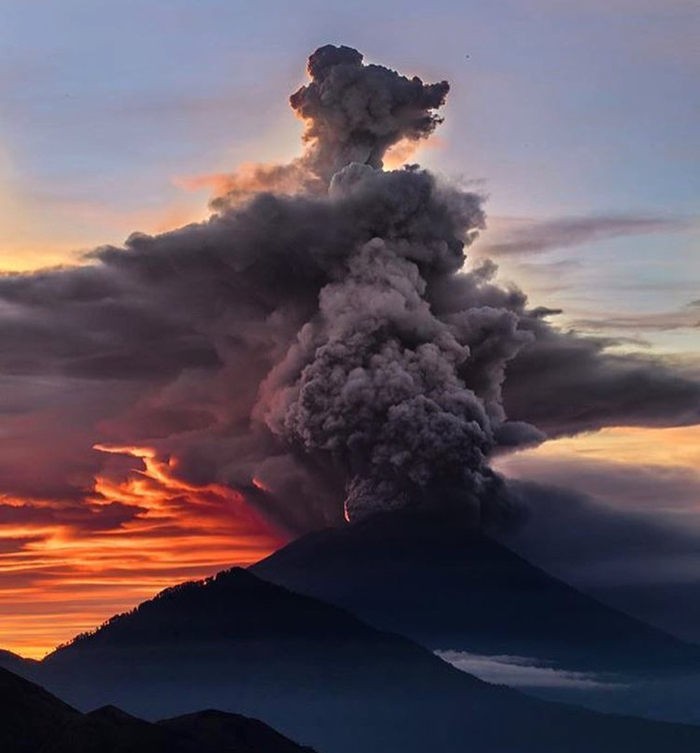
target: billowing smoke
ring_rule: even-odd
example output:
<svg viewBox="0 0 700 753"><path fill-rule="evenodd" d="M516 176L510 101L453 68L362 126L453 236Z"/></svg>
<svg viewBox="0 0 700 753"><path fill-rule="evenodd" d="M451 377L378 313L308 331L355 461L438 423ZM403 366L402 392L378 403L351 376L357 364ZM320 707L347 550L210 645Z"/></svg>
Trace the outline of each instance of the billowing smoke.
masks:
<svg viewBox="0 0 700 753"><path fill-rule="evenodd" d="M304 160L315 175L327 182L341 169L353 163L366 164L379 169L383 167L383 158L388 148L403 139L416 140L429 136L442 119L433 112L444 104L449 88L447 81L426 85L417 77L408 79L382 66L363 64L363 56L356 50L345 46L337 47L329 45L318 49L308 59L308 72L312 81L290 97L291 106L308 124L303 138L309 145Z"/></svg>
<svg viewBox="0 0 700 753"><path fill-rule="evenodd" d="M385 173L381 161L392 144L428 137L440 120L437 113L449 90L445 82L427 85L376 65L363 65L361 54L351 48L326 46L309 58L310 83L291 96L292 107L306 120L304 155L290 165L254 169L255 190L233 175L228 191L212 202L217 212L207 221L157 236L131 235L124 248L104 247L92 252L82 266L0 278L0 370L11 390L13 379L54 384L54 395L91 395L75 415L76 427L96 441L147 444L172 461L175 472L195 483L229 483L289 530L302 530L425 499L446 498L472 504L481 516L498 515L510 505L504 484L487 466L492 453L610 424L669 424L699 421L700 386L652 359L608 354L609 340L580 338L550 326L544 309L530 309L522 292L494 284L492 263L464 272L465 249L485 223L480 198L413 166Z"/></svg>

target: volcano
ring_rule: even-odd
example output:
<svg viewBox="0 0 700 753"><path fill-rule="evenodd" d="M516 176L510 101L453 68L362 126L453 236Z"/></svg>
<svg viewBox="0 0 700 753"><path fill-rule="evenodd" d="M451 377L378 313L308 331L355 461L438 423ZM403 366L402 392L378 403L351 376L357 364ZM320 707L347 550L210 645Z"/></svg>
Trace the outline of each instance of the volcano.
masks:
<svg viewBox="0 0 700 753"><path fill-rule="evenodd" d="M515 655L529 657L571 671L615 673L645 677L700 670L700 649L599 602L526 561L476 527L472 515L457 508L433 505L377 515L353 525L311 533L297 540L252 567L251 571L267 580L348 609L382 630L397 631L432 649L486 655Z"/></svg>

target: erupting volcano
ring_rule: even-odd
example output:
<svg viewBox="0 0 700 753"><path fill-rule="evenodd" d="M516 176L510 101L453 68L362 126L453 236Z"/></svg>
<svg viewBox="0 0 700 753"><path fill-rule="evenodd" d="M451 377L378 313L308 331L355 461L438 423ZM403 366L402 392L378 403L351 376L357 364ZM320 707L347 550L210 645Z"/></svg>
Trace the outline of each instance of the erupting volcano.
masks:
<svg viewBox="0 0 700 753"><path fill-rule="evenodd" d="M100 246L75 265L0 276L0 375L22 400L0 437L0 509L13 526L0 542L0 555L20 588L43 588L56 602L65 591L130 581L133 595L151 596L163 583L210 574L232 562L254 566L169 590L63 645L39 663L2 653L0 663L40 683L85 712L97 700L152 719L214 705L269 718L282 733L332 752L546 753L620 750L633 739L637 750L697 751L699 730L557 706L476 679L441 660L499 662L587 694L582 702L600 710L646 713L648 687L699 671L699 650L583 594L493 540L547 515L550 489L508 479L492 467L509 453L610 426L684 426L700 422L700 382L676 363L618 348L620 341L561 328L549 322L560 310L532 304L517 286L500 282L493 261L470 258L470 248L486 228L485 198L456 179L402 162L440 126L451 86L445 81L429 83L370 62L352 47L325 45L308 57L308 80L288 100L304 125L302 154L286 164L247 163L237 172L196 180L215 187L208 219L157 235L133 233L122 246ZM230 730L254 729L286 750L302 749L251 720L207 714L150 724L111 708L87 716L1 671L0 686L20 689L67 732L65 751L74 751L71 735L150 736L162 746L185 734L189 751L202 739L226 746ZM650 713L672 721L695 719L660 702ZM28 445L53 462L25 464ZM590 509L578 500L576 512L585 523Z"/></svg>

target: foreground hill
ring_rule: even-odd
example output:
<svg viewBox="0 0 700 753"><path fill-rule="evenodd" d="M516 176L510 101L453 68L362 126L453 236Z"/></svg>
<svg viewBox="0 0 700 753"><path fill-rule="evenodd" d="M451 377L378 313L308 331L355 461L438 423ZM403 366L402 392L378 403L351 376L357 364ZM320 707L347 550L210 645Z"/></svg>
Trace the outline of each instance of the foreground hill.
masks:
<svg viewBox="0 0 700 753"><path fill-rule="evenodd" d="M406 635L432 649L462 651L473 654L527 657L566 670L656 676L700 670L700 649L605 605L547 574L474 528L471 518L458 512L423 508L377 515L354 525L312 533L295 541L249 569L257 575L295 591L344 607L377 627Z"/></svg>
<svg viewBox="0 0 700 753"><path fill-rule="evenodd" d="M245 570L233 569L208 580L170 589L128 614L114 618L95 633L77 639L36 666L44 684L83 710L113 703L137 715L153 719L201 708L216 707L262 718L293 739L302 740L327 753L464 753L618 753L622 749L641 753L696 753L700 748L700 728L605 715L533 699L509 689L488 684L459 671L407 639L371 628L343 610L265 582ZM215 742L219 733L216 727L207 739Z"/></svg>
<svg viewBox="0 0 700 753"><path fill-rule="evenodd" d="M5 753L313 753L311 749L298 746L259 721L232 714L210 711L201 712L153 724L133 717L113 707L105 707L83 715L38 686L0 668L0 750Z"/></svg>
<svg viewBox="0 0 700 753"><path fill-rule="evenodd" d="M35 753L40 750L44 742L57 736L68 726L82 716L77 711L34 684L4 669L0 669L0 750L4 753Z"/></svg>

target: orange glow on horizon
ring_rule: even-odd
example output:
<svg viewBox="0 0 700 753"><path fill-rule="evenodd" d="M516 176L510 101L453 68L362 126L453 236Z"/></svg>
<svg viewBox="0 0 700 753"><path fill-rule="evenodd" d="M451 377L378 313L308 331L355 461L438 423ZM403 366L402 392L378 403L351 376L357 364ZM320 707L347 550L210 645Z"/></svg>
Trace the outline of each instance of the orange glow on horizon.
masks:
<svg viewBox="0 0 700 753"><path fill-rule="evenodd" d="M653 509L655 515L667 524L696 527L700 501L696 491L700 486L700 425L667 428L612 427L593 432L546 442L538 447L500 456L493 464L495 469L511 478L536 480L588 494L613 506L622 505L630 512L636 510L648 514ZM638 489L631 497L619 499L615 488L615 478L624 479L626 474L639 474L641 480L647 474L659 484L669 483L670 495L661 494L651 504Z"/></svg>
<svg viewBox="0 0 700 753"><path fill-rule="evenodd" d="M638 465L687 466L695 469L700 468L700 425L663 428L627 427L613 427L571 437L565 437L545 443L536 448L518 453L511 457L529 457L547 459L554 459L576 456L583 458ZM503 461L507 463L509 456L505 456Z"/></svg>
<svg viewBox="0 0 700 753"><path fill-rule="evenodd" d="M40 658L58 644L96 626L114 614L130 608L167 587L185 580L201 578L235 565L249 565L277 549L286 538L263 519L238 491L216 483L198 487L176 477L173 463L146 447L95 446L96 451L134 461L134 467L125 472L108 468L95 478L93 488L73 514L41 518L58 510L56 503L30 500L0 500L20 512L32 512L29 522L0 524L0 647L33 658Z"/></svg>
<svg viewBox="0 0 700 753"><path fill-rule="evenodd" d="M38 659L59 644L179 582L205 577L229 566L251 564L284 544L285 536L271 527L249 504L243 493L220 484L196 485L179 478L175 461L148 447L99 445L94 448L105 456L104 467L79 505L49 500L28 500L0 496L0 505L7 514L0 526L0 647ZM659 429L620 427L548 442L537 448L502 457L494 465L508 475L527 477L530 460L555 464L586 460L642 466L684 466L696 472L700 465L700 426ZM266 493L269 489L262 479L253 476L251 486Z"/></svg>

